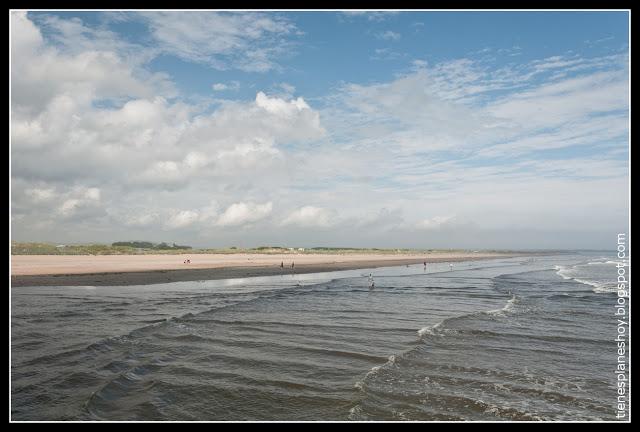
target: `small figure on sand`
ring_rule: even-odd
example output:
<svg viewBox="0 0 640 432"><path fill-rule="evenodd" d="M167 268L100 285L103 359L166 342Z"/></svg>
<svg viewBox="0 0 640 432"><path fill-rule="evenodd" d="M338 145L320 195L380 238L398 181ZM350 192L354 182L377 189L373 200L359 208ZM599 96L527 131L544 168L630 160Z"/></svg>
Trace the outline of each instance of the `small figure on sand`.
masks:
<svg viewBox="0 0 640 432"><path fill-rule="evenodd" d="M280 266L281 268L281 270L284 266L283 261L282 261Z"/></svg>
<svg viewBox="0 0 640 432"><path fill-rule="evenodd" d="M292 262L291 267L293 270L294 266L294 262Z"/></svg>

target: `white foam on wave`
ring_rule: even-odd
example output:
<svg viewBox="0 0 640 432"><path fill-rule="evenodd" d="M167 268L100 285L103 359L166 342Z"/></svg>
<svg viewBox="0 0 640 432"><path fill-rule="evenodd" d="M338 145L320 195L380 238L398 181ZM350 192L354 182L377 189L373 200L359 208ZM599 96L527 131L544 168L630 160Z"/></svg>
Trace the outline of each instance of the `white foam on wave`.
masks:
<svg viewBox="0 0 640 432"><path fill-rule="evenodd" d="M577 265L570 268L565 266L555 265L556 273L557 274L566 280L571 280L592 287L592 291L595 293L608 293L617 292L617 283L613 281L606 282L589 279L581 275L576 275ZM614 261L607 261L605 262L590 262L586 265L607 264L619 264Z"/></svg>
<svg viewBox="0 0 640 432"><path fill-rule="evenodd" d="M349 419L354 419L361 415L362 411L362 409L359 404L350 409L349 414Z"/></svg>
<svg viewBox="0 0 640 432"><path fill-rule="evenodd" d="M559 265L555 265L554 267L556 271L556 273L564 279L567 280L573 278L565 274L571 271L568 267Z"/></svg>
<svg viewBox="0 0 640 432"><path fill-rule="evenodd" d="M486 313L492 315L503 315L504 313L512 310L516 302L516 298L515 295L510 299L508 300L506 304L502 308L494 310L487 311Z"/></svg>
<svg viewBox="0 0 640 432"><path fill-rule="evenodd" d="M606 284L604 283L589 280L585 279L576 278L572 278L574 281L597 288L602 288L606 286Z"/></svg>
<svg viewBox="0 0 640 432"><path fill-rule="evenodd" d="M435 331L440 328L443 323L442 321L434 325L424 327L419 330L418 329L418 334L421 338L425 336L426 335L436 335Z"/></svg>
<svg viewBox="0 0 640 432"><path fill-rule="evenodd" d="M365 389L363 388L365 380L377 374L380 369L386 366L390 366L395 365L396 358L395 354L388 357L388 361L382 365L375 366L364 376L362 380L355 383L354 387L362 391Z"/></svg>
<svg viewBox="0 0 640 432"><path fill-rule="evenodd" d="M598 293L618 293L618 289L617 284L601 284L599 285L594 285L593 292ZM623 296L624 297L628 297L628 291L627 289Z"/></svg>

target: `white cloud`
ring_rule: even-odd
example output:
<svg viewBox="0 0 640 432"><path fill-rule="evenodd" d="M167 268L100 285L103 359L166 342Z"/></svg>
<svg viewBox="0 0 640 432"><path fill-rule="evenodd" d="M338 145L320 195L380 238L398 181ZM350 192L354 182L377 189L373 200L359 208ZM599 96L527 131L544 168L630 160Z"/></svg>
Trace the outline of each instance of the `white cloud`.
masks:
<svg viewBox="0 0 640 432"><path fill-rule="evenodd" d="M297 34L296 26L275 14L205 14L190 27L185 15L148 15L144 19L161 45L139 60L134 54L137 46L104 29L78 20L16 12L12 17L11 91L12 228L19 236L78 235L78 241L125 236L161 235L170 229L199 244L237 241L230 227L243 227L251 241L295 242L303 238L321 242L379 241L381 246L398 241L413 244L448 231L444 228L472 229L458 219L435 215L463 215L484 228L551 229L614 226L625 212L628 89L627 60L622 54L587 59L567 54L496 68L487 57L460 58L432 64L416 59L404 73L377 83L346 83L327 96L292 97L296 89L277 74L267 89L257 87L255 98L226 100L206 95L196 102L176 92L167 75L148 72L148 58L161 52L222 69L276 70L284 49ZM234 89L235 81L222 81L212 85L214 92ZM395 55L394 51L381 48L380 59ZM294 227L331 227L331 230L288 229ZM272 218L273 208L291 210ZM206 26L215 24L215 30L207 33Z"/></svg>
<svg viewBox="0 0 640 432"><path fill-rule="evenodd" d="M43 42L42 35L35 25L29 20L25 11L11 11L11 43L12 55L11 59L12 63L21 60L21 53L26 52L33 52L39 48Z"/></svg>
<svg viewBox="0 0 640 432"><path fill-rule="evenodd" d="M170 102L164 97L134 98L118 106L96 107L95 102L122 91L114 87L104 88L105 94L89 88L84 91L67 91L64 83L67 78L53 74L47 82L51 81L48 99L23 99L21 95L30 93L27 88L37 88L43 81L40 75L33 76L21 69L37 65L42 53L22 53L33 61L12 63L13 89L12 144L13 176L49 181L56 179L78 180L90 177L112 178L116 174L135 184L172 188L184 187L197 176L224 176L235 171L267 166L282 156L277 146L290 141L321 137L324 132L317 113L302 98L288 100L259 93L255 101L226 103L209 115L198 115L195 107L179 102ZM68 66L69 57L48 48L43 51L61 68ZM87 78L93 86L112 73L106 69L101 75ZM109 57L126 69L127 65L110 52ZM125 93L137 94L135 89L130 88ZM133 69L129 68L129 76L133 79ZM39 154L33 154L32 149L40 149ZM150 153L157 160L149 160ZM77 59L86 54L78 53ZM14 83L20 80L17 88Z"/></svg>
<svg viewBox="0 0 640 432"><path fill-rule="evenodd" d="M334 215L328 210L323 208L311 206L304 206L290 213L282 222L282 225L295 225L301 227L328 227L336 223Z"/></svg>
<svg viewBox="0 0 640 432"><path fill-rule="evenodd" d="M284 95L288 97L292 97L296 89L296 87L288 83L284 82L282 82L277 85L284 93Z"/></svg>
<svg viewBox="0 0 640 432"><path fill-rule="evenodd" d="M47 202L52 200L56 197L55 188L30 188L25 191L25 194L31 198L34 203Z"/></svg>
<svg viewBox="0 0 640 432"><path fill-rule="evenodd" d="M59 208L59 213L64 216L69 216L73 214L80 205L81 201L77 199L67 199L69 200L65 200Z"/></svg>
<svg viewBox="0 0 640 432"><path fill-rule="evenodd" d="M374 55L371 56L370 59L375 60L396 60L402 57L406 56L406 54L394 51L388 48L376 48L374 51Z"/></svg>
<svg viewBox="0 0 640 432"><path fill-rule="evenodd" d="M57 207L56 214L64 218L91 216L95 216L104 214L101 201L101 194L100 189L96 188L75 187L69 191L58 196L56 200L62 203Z"/></svg>
<svg viewBox="0 0 640 432"><path fill-rule="evenodd" d="M257 106L264 109L269 112L276 115L286 117L290 117L304 110L308 110L310 109L302 97L300 97L295 100L287 101L289 102L276 98L270 98L262 92L258 92L255 101Z"/></svg>
<svg viewBox="0 0 640 432"><path fill-rule="evenodd" d="M237 81L231 81L228 83L214 83L211 88L215 91L235 91L239 89L241 84Z"/></svg>
<svg viewBox="0 0 640 432"><path fill-rule="evenodd" d="M418 59L416 59L412 61L412 64L416 70L425 68L428 66L428 62L424 60Z"/></svg>
<svg viewBox="0 0 640 432"><path fill-rule="evenodd" d="M12 59L11 66L12 106L19 119L24 114L40 114L54 98L71 97L76 105L86 109L93 99L113 99L136 97L148 97L162 92L173 95L174 91L165 74L159 73L152 74L140 68L137 62L125 60L120 52L116 52L118 44L106 45L94 40L81 45L86 49L80 49L67 40L66 44L75 48L66 50L67 45L57 46L45 42L40 31L24 13L12 13Z"/></svg>
<svg viewBox="0 0 640 432"><path fill-rule="evenodd" d="M175 213L168 219L166 223L166 227L170 229L175 229L184 228L191 225L199 220L199 214L197 211L187 210L183 210Z"/></svg>
<svg viewBox="0 0 640 432"><path fill-rule="evenodd" d="M240 226L255 222L265 218L271 213L273 207L271 201L263 204L257 204L250 202L239 202L231 205L220 215L216 222L216 225L225 227L226 226Z"/></svg>
<svg viewBox="0 0 640 432"><path fill-rule="evenodd" d="M377 36L379 39L391 41L397 41L401 39L401 34L389 30L386 31L378 34Z"/></svg>
<svg viewBox="0 0 640 432"><path fill-rule="evenodd" d="M368 21L378 22L382 22L398 14L398 12L394 11L343 11L341 13L343 17L348 18L366 17Z"/></svg>
<svg viewBox="0 0 640 432"><path fill-rule="evenodd" d="M178 183L185 181L185 172L181 170L181 166L177 162L171 161L159 161L153 163L150 167L145 170L137 177L137 181L143 184L156 185L168 185Z"/></svg>
<svg viewBox="0 0 640 432"><path fill-rule="evenodd" d="M141 214L129 215L123 218L122 221L126 226L133 227L146 227L150 226L154 224L158 221L159 216L155 213L139 213Z"/></svg>
<svg viewBox="0 0 640 432"><path fill-rule="evenodd" d="M225 70L234 68L252 72L265 72L277 68L277 59L287 53L291 48L291 43L284 38L298 33L295 25L285 18L272 14L254 13L198 12L146 12L139 14L149 27L153 37L162 51L188 61L205 64L217 69Z"/></svg>
<svg viewBox="0 0 640 432"><path fill-rule="evenodd" d="M448 226L452 225L455 220L455 216L434 216L436 217L421 220L416 224L417 228L430 230L433 229L439 229Z"/></svg>
<svg viewBox="0 0 640 432"><path fill-rule="evenodd" d="M99 201L100 199L100 189L96 188L89 188L84 191L83 196L86 200L95 201Z"/></svg>

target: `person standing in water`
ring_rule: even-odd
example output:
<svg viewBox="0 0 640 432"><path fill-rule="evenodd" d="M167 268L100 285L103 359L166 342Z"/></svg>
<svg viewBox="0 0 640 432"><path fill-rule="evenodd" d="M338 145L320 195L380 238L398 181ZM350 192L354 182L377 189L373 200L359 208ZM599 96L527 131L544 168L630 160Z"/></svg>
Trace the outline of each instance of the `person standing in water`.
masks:
<svg viewBox="0 0 640 432"><path fill-rule="evenodd" d="M427 263L425 260L423 264L424 264L424 271L426 271Z"/></svg>
<svg viewBox="0 0 640 432"><path fill-rule="evenodd" d="M453 269L453 265L454 264L450 263L450 271L454 270Z"/></svg>
<svg viewBox="0 0 640 432"><path fill-rule="evenodd" d="M374 288L374 280L372 275L371 272L368 279L369 281L369 287L370 289Z"/></svg>

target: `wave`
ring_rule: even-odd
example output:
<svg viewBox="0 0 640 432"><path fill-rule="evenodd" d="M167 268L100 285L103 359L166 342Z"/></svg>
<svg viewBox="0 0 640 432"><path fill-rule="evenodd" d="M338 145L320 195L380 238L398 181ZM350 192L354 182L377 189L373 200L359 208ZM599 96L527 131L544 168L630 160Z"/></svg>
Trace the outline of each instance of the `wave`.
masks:
<svg viewBox="0 0 640 432"><path fill-rule="evenodd" d="M456 317L449 317L435 324L421 328L417 331L420 341L429 336L437 336L441 334L444 326L447 322L454 319L458 319L470 316L476 316L480 314L489 315L502 315L512 310L517 301L516 295L513 295L502 308L494 310L475 312ZM362 380L356 382L354 386L364 392L364 386L367 379L372 377L378 373L381 369L396 366L398 357L406 353L396 355L392 355L389 357L387 362L382 365L374 366L370 371L366 373ZM407 353L412 351L411 348Z"/></svg>
<svg viewBox="0 0 640 432"><path fill-rule="evenodd" d="M375 366L370 370L365 375L362 380L359 381L354 384L354 387L364 392L364 385L366 380L371 377L375 375L383 368L392 366L396 364L397 357L396 355L392 355L388 357L387 362L382 365Z"/></svg>
<svg viewBox="0 0 640 432"><path fill-rule="evenodd" d="M444 320L443 320L434 325L421 328L418 332L417 332L421 339L422 338L427 335L435 335L437 329L441 328L441 327L444 322Z"/></svg>
<svg viewBox="0 0 640 432"><path fill-rule="evenodd" d="M560 265L556 265L555 264L554 269L558 271L555 272L564 279L567 280L572 279L572 277L566 275L567 271L568 272L572 270L568 267Z"/></svg>
<svg viewBox="0 0 640 432"><path fill-rule="evenodd" d="M557 274L566 280L572 280L592 288L591 291L595 293L613 293L618 291L617 286L617 282L613 281L597 281L576 273L577 273L579 265L569 267L560 265L554 265ZM618 264L617 262L611 261L607 261L606 263L600 262L590 262L585 265L606 264Z"/></svg>
<svg viewBox="0 0 640 432"><path fill-rule="evenodd" d="M420 340L421 340L429 336L437 336L443 334L444 330L444 325L451 320L481 315L498 316L504 316L508 312L512 311L518 299L513 295L502 308L488 311L478 311L456 317L449 317L433 325L423 327L417 331Z"/></svg>
<svg viewBox="0 0 640 432"><path fill-rule="evenodd" d="M506 311L507 312L511 311L513 308L517 300L515 295L510 299L508 300L505 306L500 309L493 310L487 311L484 313L491 315L504 315Z"/></svg>

